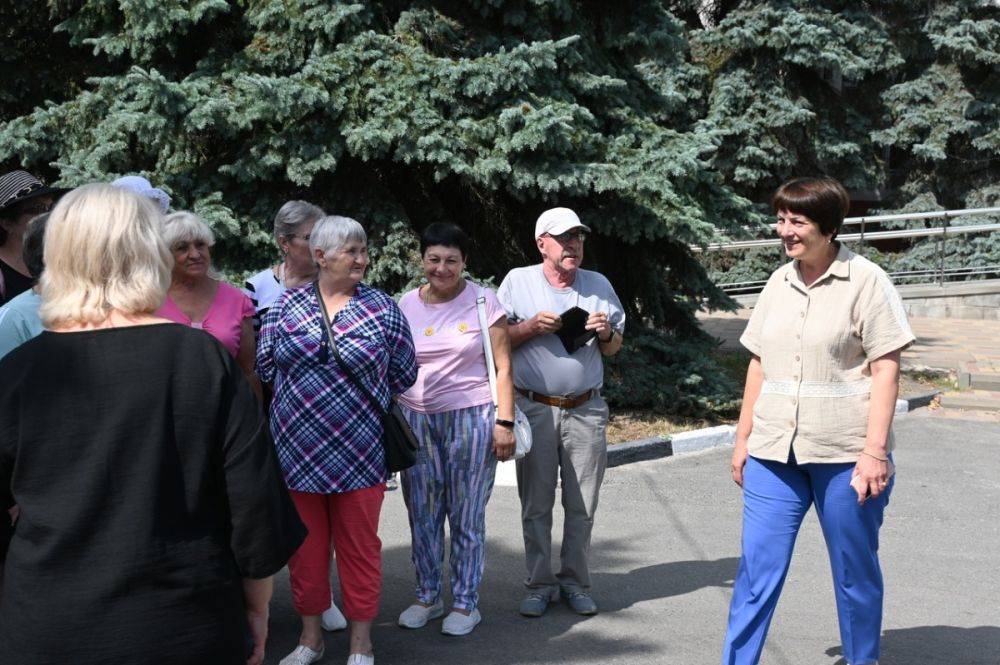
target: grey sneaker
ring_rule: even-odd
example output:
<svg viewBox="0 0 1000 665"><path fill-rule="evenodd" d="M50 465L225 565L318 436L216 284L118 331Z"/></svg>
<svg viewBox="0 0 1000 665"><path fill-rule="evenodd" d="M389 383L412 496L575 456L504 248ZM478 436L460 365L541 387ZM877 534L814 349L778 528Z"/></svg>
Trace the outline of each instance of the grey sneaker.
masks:
<svg viewBox="0 0 1000 665"><path fill-rule="evenodd" d="M548 590L533 590L522 600L519 606L519 613L526 617L540 617L545 613L547 606L552 599L552 592Z"/></svg>
<svg viewBox="0 0 1000 665"><path fill-rule="evenodd" d="M481 615L478 609L473 609L469 615L453 611L444 619L441 631L444 635L459 636L467 635L472 632L481 621Z"/></svg>
<svg viewBox="0 0 1000 665"><path fill-rule="evenodd" d="M564 590L561 595L565 598L571 609L578 614L586 616L594 615L598 613L598 608L595 602L589 594L582 592L569 592Z"/></svg>
<svg viewBox="0 0 1000 665"><path fill-rule="evenodd" d="M430 607L415 603L404 610L400 615L397 622L400 627L412 629L416 629L424 627L428 621L443 616L444 610L442 601L440 599L432 605Z"/></svg>

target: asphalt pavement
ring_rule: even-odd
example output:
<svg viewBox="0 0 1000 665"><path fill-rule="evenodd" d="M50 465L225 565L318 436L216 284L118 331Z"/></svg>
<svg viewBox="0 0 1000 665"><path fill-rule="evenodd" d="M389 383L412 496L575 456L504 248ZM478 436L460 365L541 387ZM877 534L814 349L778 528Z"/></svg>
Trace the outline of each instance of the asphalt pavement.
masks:
<svg viewBox="0 0 1000 665"><path fill-rule="evenodd" d="M466 665L583 663L717 665L739 553L741 497L728 475L729 448L628 465L607 471L597 516L591 556L594 594L602 612L590 618L574 615L564 603L553 604L542 619L524 619L515 611L523 593L524 565L516 488L496 487L488 509L488 556L480 603L484 621L470 636L457 638L440 635L440 619L415 632L396 627L395 618L412 600L413 578L406 511L399 491L387 493L380 531L384 545L382 610L373 632L377 665L440 664ZM897 480L883 526L880 551L887 588L881 665L1000 665L1000 424L921 418L917 412L897 418ZM761 662L768 665L843 665L827 554L814 512L810 512L802 529L784 591ZM277 663L296 643L300 624L291 606L286 571L282 571L275 591L267 663ZM346 632L327 633L325 663L345 663L348 655ZM558 551L562 515L557 510L553 550Z"/></svg>

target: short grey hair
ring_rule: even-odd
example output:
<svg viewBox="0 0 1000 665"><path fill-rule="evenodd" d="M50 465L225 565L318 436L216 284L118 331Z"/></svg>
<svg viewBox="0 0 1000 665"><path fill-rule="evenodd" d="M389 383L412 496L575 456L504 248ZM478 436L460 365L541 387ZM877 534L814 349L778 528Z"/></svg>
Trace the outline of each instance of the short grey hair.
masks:
<svg viewBox="0 0 1000 665"><path fill-rule="evenodd" d="M317 206L308 202L300 200L291 200L282 205L275 217L273 231L275 240L294 235L303 224L316 221L325 216L325 212Z"/></svg>
<svg viewBox="0 0 1000 665"><path fill-rule="evenodd" d="M309 244L312 254L318 249L322 249L325 256L337 251L351 242L358 242L367 245L367 236L361 224L354 219L341 216L332 215L322 217L316 224L311 232Z"/></svg>
<svg viewBox="0 0 1000 665"><path fill-rule="evenodd" d="M169 248L173 250L178 243L185 242L200 241L211 247L215 241L213 232L207 224L196 214L186 211L178 211L165 216L163 224L163 236Z"/></svg>

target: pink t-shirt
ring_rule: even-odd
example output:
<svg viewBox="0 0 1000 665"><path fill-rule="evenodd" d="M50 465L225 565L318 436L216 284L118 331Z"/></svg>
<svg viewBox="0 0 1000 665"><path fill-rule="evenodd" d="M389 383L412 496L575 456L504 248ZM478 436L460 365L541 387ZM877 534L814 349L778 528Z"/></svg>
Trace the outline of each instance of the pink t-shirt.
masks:
<svg viewBox="0 0 1000 665"><path fill-rule="evenodd" d="M195 323L181 311L168 295L163 304L157 311L156 315L187 326L203 329L221 342L234 358L237 354L240 346L243 320L254 317L255 310L249 298L240 290L224 282L220 282L214 299L202 322Z"/></svg>
<svg viewBox="0 0 1000 665"><path fill-rule="evenodd" d="M480 286L468 281L459 296L446 303L425 304L419 296L419 290L411 290L400 299L399 306L409 322L415 346L418 364L418 376L413 386L398 398L401 403L412 410L424 413L436 413L486 404L492 402L476 304ZM490 326L505 315L493 291L484 287L487 320Z"/></svg>

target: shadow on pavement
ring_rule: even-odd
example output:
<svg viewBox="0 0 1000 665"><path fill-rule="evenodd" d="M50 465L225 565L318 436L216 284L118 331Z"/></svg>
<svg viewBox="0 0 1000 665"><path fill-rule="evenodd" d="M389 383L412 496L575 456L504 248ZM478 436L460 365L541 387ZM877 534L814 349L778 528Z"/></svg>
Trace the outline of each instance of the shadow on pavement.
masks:
<svg viewBox="0 0 1000 665"><path fill-rule="evenodd" d="M379 662L403 665L414 663L471 663L481 665L520 663L587 662L651 662L662 648L655 639L621 638L616 612L646 601L689 593L707 586L729 587L739 559L725 558L713 561L677 561L636 568L627 572L600 572L627 567L635 558L634 543L604 538L595 543L592 553L597 572L593 573L594 595L602 612L593 618L574 615L563 602L552 603L543 618L527 619L517 613L517 605L525 593L523 552L498 539L490 538L480 601L483 623L470 635L459 638L440 635L440 619L417 631L405 630L395 626L398 613L413 601L413 575L409 546L390 546L383 549L383 593L380 613L372 632ZM275 663L292 649L297 641L299 622L288 600L287 579L283 574L273 605L267 663ZM323 662L335 663L346 658L346 632L326 635L328 655ZM451 600L446 563L443 597L447 608ZM558 540L553 547L558 553Z"/></svg>
<svg viewBox="0 0 1000 665"><path fill-rule="evenodd" d="M739 558L731 557L714 560L676 561L652 565L632 570L627 573L594 573L593 580L595 589L615 589L602 603L602 610L615 611L629 607L639 602L686 594L707 587L731 588L739 563Z"/></svg>
<svg viewBox="0 0 1000 665"><path fill-rule="evenodd" d="M966 665L997 665L1000 661L1000 626L982 626L970 628L936 625L883 631L880 665L939 665L947 663ZM842 652L841 646L836 646L825 651L828 656L839 656ZM847 665L842 657L833 665Z"/></svg>

